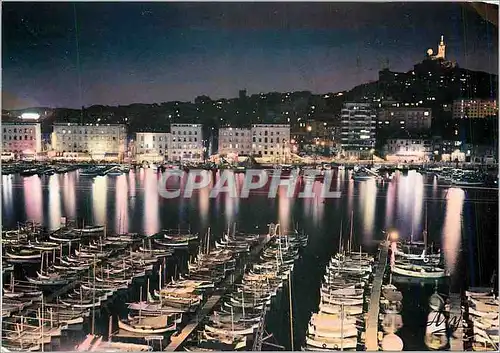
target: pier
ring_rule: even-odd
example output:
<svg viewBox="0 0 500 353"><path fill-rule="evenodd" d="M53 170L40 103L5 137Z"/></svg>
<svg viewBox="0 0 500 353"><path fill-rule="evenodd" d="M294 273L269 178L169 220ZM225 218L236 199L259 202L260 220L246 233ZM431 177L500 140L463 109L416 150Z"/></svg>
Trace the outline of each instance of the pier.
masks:
<svg viewBox="0 0 500 353"><path fill-rule="evenodd" d="M172 335L170 344L165 348L165 351L173 351L177 350L182 343L188 338L199 325L202 320L210 313L223 296L218 294L211 296L203 306L199 312L197 313L196 317L191 320L177 335Z"/></svg>
<svg viewBox="0 0 500 353"><path fill-rule="evenodd" d="M374 273L373 287L372 285L369 307L366 322L366 351L379 351L378 338L379 317L380 307L380 303L381 289L388 256L389 241L384 241L381 245L379 255L379 259L375 274Z"/></svg>
<svg viewBox="0 0 500 353"><path fill-rule="evenodd" d="M450 351L464 351L464 340L463 342L464 332L462 322L463 313L461 307L461 298L460 294L451 293L449 298L450 300L449 318L448 325L451 332L450 338Z"/></svg>
<svg viewBox="0 0 500 353"><path fill-rule="evenodd" d="M246 261L243 261L233 274L228 275L226 279L221 284L217 290L211 295L186 326L177 334L171 336L171 341L165 349L165 351L176 351L197 328L202 321L210 314L223 296L228 293L232 286L232 284L238 282L243 276L245 271L246 263L252 263L269 242L273 238L269 235L266 235L264 239L252 250Z"/></svg>

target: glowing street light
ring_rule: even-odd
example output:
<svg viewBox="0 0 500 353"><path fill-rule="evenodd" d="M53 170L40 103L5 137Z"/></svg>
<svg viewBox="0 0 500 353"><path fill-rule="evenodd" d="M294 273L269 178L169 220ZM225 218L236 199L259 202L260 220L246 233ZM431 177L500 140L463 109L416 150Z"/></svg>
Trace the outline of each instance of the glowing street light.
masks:
<svg viewBox="0 0 500 353"><path fill-rule="evenodd" d="M399 235L397 231L392 231L388 233L388 240L392 241L393 242L397 241L399 237Z"/></svg>

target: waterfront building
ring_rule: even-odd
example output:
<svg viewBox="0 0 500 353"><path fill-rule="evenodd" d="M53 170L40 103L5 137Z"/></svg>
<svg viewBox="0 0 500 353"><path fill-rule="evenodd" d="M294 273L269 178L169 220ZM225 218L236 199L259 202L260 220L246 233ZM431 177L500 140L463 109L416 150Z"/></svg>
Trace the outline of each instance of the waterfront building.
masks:
<svg viewBox="0 0 500 353"><path fill-rule="evenodd" d="M493 164L497 162L498 156L498 150L496 146L492 144L470 144L466 143L461 145L461 150L465 155L466 161L470 162L488 164Z"/></svg>
<svg viewBox="0 0 500 353"><path fill-rule="evenodd" d="M252 133L252 154L257 157L263 158L270 161L277 162L286 162L290 156L290 125L286 124L253 124L251 129Z"/></svg>
<svg viewBox="0 0 500 353"><path fill-rule="evenodd" d="M432 112L431 108L417 107L388 107L390 108L381 109L378 114L378 129L399 130L404 129L410 131L419 131L428 130L431 128L432 118Z"/></svg>
<svg viewBox="0 0 500 353"><path fill-rule="evenodd" d="M250 155L252 152L252 130L247 128L238 128L229 127L225 128L219 128L219 140L218 147L219 155L233 157L240 155Z"/></svg>
<svg viewBox="0 0 500 353"><path fill-rule="evenodd" d="M341 130L340 125L340 119L335 117L329 116L329 119L310 119L303 123L299 123L297 128L292 131L292 144L297 144L300 153L327 154L325 155L332 154L336 149L337 145L340 145Z"/></svg>
<svg viewBox="0 0 500 353"><path fill-rule="evenodd" d="M42 147L41 124L37 122L2 122L3 133L2 146L2 152L7 153L12 153L20 158L33 158L42 151Z"/></svg>
<svg viewBox="0 0 500 353"><path fill-rule="evenodd" d="M386 160L394 162L422 162L431 160L433 152L433 145L431 139L388 139L385 146Z"/></svg>
<svg viewBox="0 0 500 353"><path fill-rule="evenodd" d="M63 155L68 152L73 153L84 153L89 155L94 159L120 160L124 155L126 147L126 139L127 133L125 124L87 124L65 123L57 123L53 125L52 142L52 148L57 155Z"/></svg>
<svg viewBox="0 0 500 353"><path fill-rule="evenodd" d="M202 124L171 124L171 148L168 154L169 160L176 161L181 161L200 162L204 160L204 155L202 131Z"/></svg>
<svg viewBox="0 0 500 353"><path fill-rule="evenodd" d="M171 133L165 132L136 132L135 156L137 161L147 161L160 162L168 159L168 154L170 149L171 139Z"/></svg>
<svg viewBox="0 0 500 353"><path fill-rule="evenodd" d="M375 145L376 114L370 103L361 103L351 102L349 103L344 103L341 113L341 136L342 154L348 158L366 158L373 154L373 150Z"/></svg>
<svg viewBox="0 0 500 353"><path fill-rule="evenodd" d="M453 101L453 119L470 119L485 118L494 116L498 116L498 110L497 101L494 99L464 99L460 100Z"/></svg>

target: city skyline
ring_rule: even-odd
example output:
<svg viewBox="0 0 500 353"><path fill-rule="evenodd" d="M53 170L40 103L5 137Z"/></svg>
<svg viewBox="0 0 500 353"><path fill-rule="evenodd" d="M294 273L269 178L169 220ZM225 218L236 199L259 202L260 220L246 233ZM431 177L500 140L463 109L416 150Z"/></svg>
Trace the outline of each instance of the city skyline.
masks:
<svg viewBox="0 0 500 353"><path fill-rule="evenodd" d="M323 3L307 4L279 4L219 3L206 4L178 3L106 4L63 3L53 4L8 3L3 6L4 33L3 40L3 77L2 104L4 109L17 109L39 106L75 108L97 104L110 105L163 102L176 100L193 101L196 96L207 95L212 98L235 97L239 89L247 89L249 94L274 91L308 91L322 93L346 90L364 82L376 80L378 72L388 61L390 70L407 71L424 58L428 47L436 51L441 34L445 37L447 57L468 69L498 73L498 31L471 8L455 3L420 4L416 3L360 4Z"/></svg>

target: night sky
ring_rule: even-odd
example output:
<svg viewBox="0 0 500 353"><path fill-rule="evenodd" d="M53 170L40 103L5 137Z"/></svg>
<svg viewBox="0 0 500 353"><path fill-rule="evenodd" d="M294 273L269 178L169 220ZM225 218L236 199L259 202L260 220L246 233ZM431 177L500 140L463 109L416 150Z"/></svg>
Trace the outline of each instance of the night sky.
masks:
<svg viewBox="0 0 500 353"><path fill-rule="evenodd" d="M388 59L391 70L407 71L424 57L427 49L432 47L436 53L440 35L444 34L447 47L447 57L463 67L498 73L498 30L469 7L454 3L241 3L20 3L2 4L2 86L3 108L9 109L33 106L78 107L96 104L114 105L121 104L162 102L175 100L192 101L196 96L204 94L214 98L238 96L238 89L246 88L249 94L273 91L309 90L316 93L333 92L351 88L357 84L377 79L378 71Z"/></svg>

